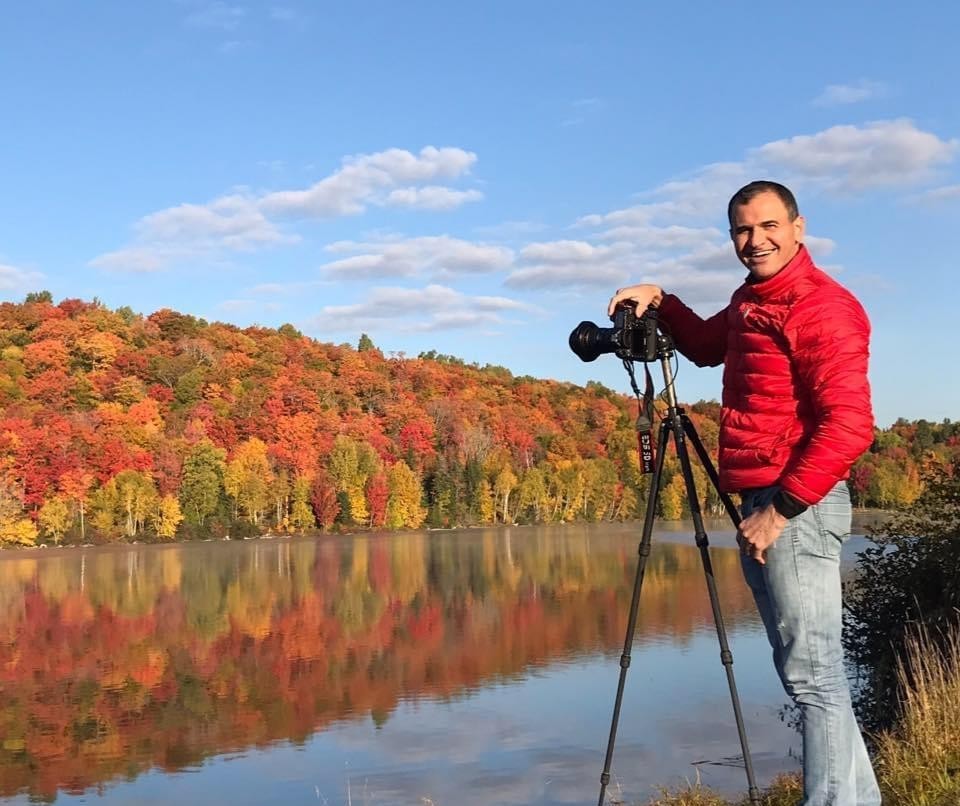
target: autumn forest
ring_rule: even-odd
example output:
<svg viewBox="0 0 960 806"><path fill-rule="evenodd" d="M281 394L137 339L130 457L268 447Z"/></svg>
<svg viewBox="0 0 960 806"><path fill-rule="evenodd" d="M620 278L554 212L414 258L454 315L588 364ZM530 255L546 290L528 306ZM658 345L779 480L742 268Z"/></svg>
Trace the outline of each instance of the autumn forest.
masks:
<svg viewBox="0 0 960 806"><path fill-rule="evenodd" d="M55 305L49 293L39 292L0 308L0 544L15 545L244 537L261 534L634 519L643 513L646 488L636 457L635 399L591 382L587 386L511 374L505 367L473 365L433 351L416 357L386 356L364 335L356 347L324 343L305 337L292 326L240 328L162 309L148 316L71 298ZM894 509L910 503L920 492L925 464L960 455L960 423L901 422L877 432L872 448L855 466L850 483L856 505ZM668 455L659 517L683 518L686 504L676 461ZM701 401L686 408L707 449L716 452L719 405ZM718 502L702 471L697 480L707 511L718 511Z"/></svg>

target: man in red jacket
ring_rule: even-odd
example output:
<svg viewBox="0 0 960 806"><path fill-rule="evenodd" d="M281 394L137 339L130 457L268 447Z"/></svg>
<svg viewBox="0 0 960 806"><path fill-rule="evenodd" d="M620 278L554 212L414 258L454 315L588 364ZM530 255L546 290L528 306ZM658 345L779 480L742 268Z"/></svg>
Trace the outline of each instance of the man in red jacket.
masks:
<svg viewBox="0 0 960 806"><path fill-rule="evenodd" d="M659 308L659 322L671 333L679 351L700 366L724 365L719 458L720 489L741 495L743 518L738 536L744 573L761 614L783 686L801 710L803 725L804 806L878 806L880 792L851 705L841 642L842 605L839 564L841 545L851 530L851 505L846 481L852 464L873 442L873 421L867 372L870 322L852 294L814 265L803 243L804 223L791 190L777 183L759 180L743 187L729 200L728 217L735 253L750 273L723 310L705 321L674 296L651 284L619 289L608 305L611 316L618 303L631 302L642 312L649 304Z"/></svg>

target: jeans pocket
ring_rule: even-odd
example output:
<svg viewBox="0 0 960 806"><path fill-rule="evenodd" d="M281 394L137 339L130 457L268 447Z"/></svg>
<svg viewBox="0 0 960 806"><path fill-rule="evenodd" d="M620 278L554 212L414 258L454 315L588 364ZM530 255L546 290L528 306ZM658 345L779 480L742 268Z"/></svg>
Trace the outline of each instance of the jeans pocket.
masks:
<svg viewBox="0 0 960 806"><path fill-rule="evenodd" d="M821 547L823 556L832 558L839 556L843 543L850 533L852 511L849 492L845 482L840 482L817 504L811 508L814 516L822 543Z"/></svg>

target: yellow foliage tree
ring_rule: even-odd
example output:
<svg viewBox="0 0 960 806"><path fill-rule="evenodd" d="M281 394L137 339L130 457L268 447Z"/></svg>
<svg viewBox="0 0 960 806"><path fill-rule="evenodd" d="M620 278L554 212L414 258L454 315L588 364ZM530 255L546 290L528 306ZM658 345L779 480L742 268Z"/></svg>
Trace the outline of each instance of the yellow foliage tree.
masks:
<svg viewBox="0 0 960 806"><path fill-rule="evenodd" d="M273 480L273 472L268 461L266 444L261 440L254 437L238 445L232 459L228 462L224 476L224 486L228 494L233 497L239 510L253 523L258 523L270 502L270 491Z"/></svg>
<svg viewBox="0 0 960 806"><path fill-rule="evenodd" d="M29 518L25 519L20 497L17 493L18 485L4 479L0 479L0 543L7 543L25 545L34 545L38 534L36 526Z"/></svg>
<svg viewBox="0 0 960 806"><path fill-rule="evenodd" d="M118 474L110 483L115 483L124 525L124 531L127 537L133 537L143 530L152 511L156 508L158 499L156 488L150 474L132 470L125 470Z"/></svg>
<svg viewBox="0 0 960 806"><path fill-rule="evenodd" d="M165 539L173 539L176 535L177 528L183 517L178 499L171 494L167 494L160 500L153 519L153 525L158 537Z"/></svg>
<svg viewBox="0 0 960 806"><path fill-rule="evenodd" d="M509 465L504 465L496 475L494 483L494 492L499 506L502 522L507 523L512 522L509 508L510 496L519 481Z"/></svg>
<svg viewBox="0 0 960 806"><path fill-rule="evenodd" d="M54 496L46 501L39 510L38 521L45 534L49 536L55 544L59 544L63 536L72 523L72 519L68 503L62 496Z"/></svg>
<svg viewBox="0 0 960 806"><path fill-rule="evenodd" d="M22 518L12 521L0 519L0 543L8 543L29 546L35 545L38 532L36 527L31 520Z"/></svg>
<svg viewBox="0 0 960 806"><path fill-rule="evenodd" d="M682 518L683 512L683 506L686 493L683 477L678 472L660 493L660 504L662 517L666 520L678 520Z"/></svg>
<svg viewBox="0 0 960 806"><path fill-rule="evenodd" d="M493 523L495 520L495 502L492 488L490 482L485 479L479 483L476 493L477 512L481 523Z"/></svg>
<svg viewBox="0 0 960 806"><path fill-rule="evenodd" d="M421 504L422 490L420 480L411 468L401 460L391 467L388 476L389 494L386 511L386 527L391 528L420 528L428 512Z"/></svg>

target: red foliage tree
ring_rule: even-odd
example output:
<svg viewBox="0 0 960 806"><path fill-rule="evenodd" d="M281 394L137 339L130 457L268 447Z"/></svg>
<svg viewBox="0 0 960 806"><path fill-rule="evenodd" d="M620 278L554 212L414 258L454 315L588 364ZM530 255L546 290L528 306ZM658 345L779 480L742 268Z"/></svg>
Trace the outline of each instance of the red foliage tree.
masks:
<svg viewBox="0 0 960 806"><path fill-rule="evenodd" d="M381 472L373 474L368 478L365 491L372 527L377 528L382 528L386 519L386 512L389 495L389 489L387 475Z"/></svg>
<svg viewBox="0 0 960 806"><path fill-rule="evenodd" d="M340 511L336 490L334 485L325 471L319 470L316 475L311 486L310 500L317 523L324 530L330 529Z"/></svg>

